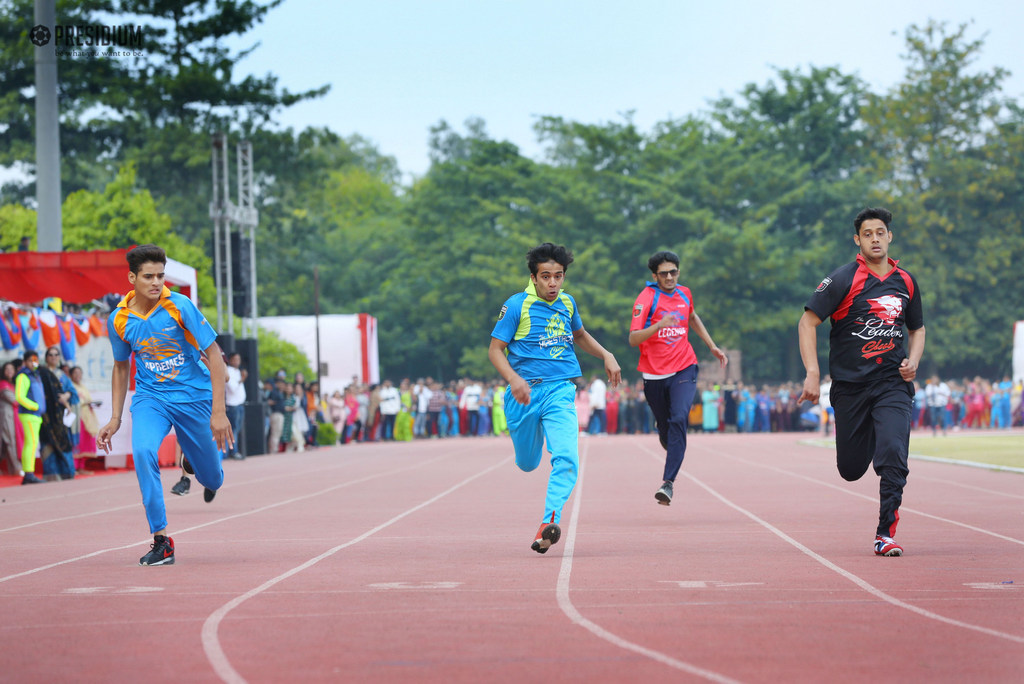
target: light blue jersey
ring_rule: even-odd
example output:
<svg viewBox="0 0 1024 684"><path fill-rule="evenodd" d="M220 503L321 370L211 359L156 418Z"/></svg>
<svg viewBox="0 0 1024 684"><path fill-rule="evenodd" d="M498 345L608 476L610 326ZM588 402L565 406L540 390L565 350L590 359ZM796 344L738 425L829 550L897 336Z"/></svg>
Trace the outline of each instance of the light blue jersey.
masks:
<svg viewBox="0 0 1024 684"><path fill-rule="evenodd" d="M133 351L136 356L136 395L158 397L179 402L202 400L209 401L212 397L211 382L208 369L202 361L202 352L216 340L216 334L203 315L187 297L164 288L158 303L145 317L132 311L127 307L135 293L129 292L108 319L108 331L115 361L128 361Z"/></svg>
<svg viewBox="0 0 1024 684"><path fill-rule="evenodd" d="M582 376L582 371L574 350L573 333L583 328L575 300L562 290L553 303L538 297L532 280L523 292L513 295L506 300L500 311L491 336L507 343L507 358L512 368L519 376L528 381L542 380L547 381L566 380Z"/></svg>

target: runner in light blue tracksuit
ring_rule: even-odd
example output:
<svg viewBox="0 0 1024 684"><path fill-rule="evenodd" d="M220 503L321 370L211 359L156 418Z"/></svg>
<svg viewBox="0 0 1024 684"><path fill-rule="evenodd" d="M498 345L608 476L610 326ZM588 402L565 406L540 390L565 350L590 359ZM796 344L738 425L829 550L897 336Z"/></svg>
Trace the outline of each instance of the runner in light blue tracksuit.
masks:
<svg viewBox="0 0 1024 684"><path fill-rule="evenodd" d="M574 345L603 361L611 386L616 387L621 379L620 367L612 354L606 350L584 329L575 300L561 289L567 268L573 261L572 253L563 246L545 242L526 254L532 278L525 290L508 298L502 307L492 333L488 357L508 384L504 404L508 427L514 445L517 466L526 473L537 468L543 455L544 439L551 457L552 471L549 477L544 517L531 548L543 554L560 538L559 523L562 509L574 487L578 472L578 423L575 408L575 385L572 379L583 375L574 351Z"/></svg>
<svg viewBox="0 0 1024 684"><path fill-rule="evenodd" d="M226 366L211 326L190 299L164 287L166 253L155 245L143 245L128 251L129 281L134 286L108 318L108 332L115 364L112 373L112 420L97 433L97 446L109 453L111 437L119 430L130 377L132 355L135 362L135 393L131 401L133 459L149 526L155 538L151 551L140 559L140 565L169 565L174 563L174 542L167 532L167 520L161 484L157 450L172 427L201 484L205 487L204 498L209 503L224 481L220 453L232 446L233 436L225 407Z"/></svg>

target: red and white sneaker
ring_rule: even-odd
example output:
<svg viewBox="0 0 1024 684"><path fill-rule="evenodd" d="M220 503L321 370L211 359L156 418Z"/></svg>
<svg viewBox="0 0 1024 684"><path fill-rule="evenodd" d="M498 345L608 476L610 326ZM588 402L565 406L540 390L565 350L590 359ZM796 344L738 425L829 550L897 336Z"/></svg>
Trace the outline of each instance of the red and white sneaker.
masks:
<svg viewBox="0 0 1024 684"><path fill-rule="evenodd" d="M894 541L892 537L877 535L874 544L874 554L881 556L902 556L903 552L903 548Z"/></svg>
<svg viewBox="0 0 1024 684"><path fill-rule="evenodd" d="M560 539L561 530L559 526L553 522L554 518L554 514L552 514L550 522L542 523L532 544L531 549L541 554L546 553L548 549Z"/></svg>

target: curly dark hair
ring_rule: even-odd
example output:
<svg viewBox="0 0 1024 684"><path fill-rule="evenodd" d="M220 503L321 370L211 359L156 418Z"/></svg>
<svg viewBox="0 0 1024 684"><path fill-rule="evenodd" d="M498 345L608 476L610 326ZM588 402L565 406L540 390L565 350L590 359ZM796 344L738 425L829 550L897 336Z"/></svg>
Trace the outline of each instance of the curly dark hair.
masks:
<svg viewBox="0 0 1024 684"><path fill-rule="evenodd" d="M567 271L568 267L574 260L572 252L563 245L555 245L549 242L546 242L530 250L527 254L527 260L528 266L532 275L537 275L539 264L551 261L558 263Z"/></svg>
<svg viewBox="0 0 1024 684"><path fill-rule="evenodd" d="M666 250L664 251L660 251L652 255L648 261L648 268L652 273L656 273L659 266L666 261L672 263L678 268L680 263L679 255L671 251Z"/></svg>

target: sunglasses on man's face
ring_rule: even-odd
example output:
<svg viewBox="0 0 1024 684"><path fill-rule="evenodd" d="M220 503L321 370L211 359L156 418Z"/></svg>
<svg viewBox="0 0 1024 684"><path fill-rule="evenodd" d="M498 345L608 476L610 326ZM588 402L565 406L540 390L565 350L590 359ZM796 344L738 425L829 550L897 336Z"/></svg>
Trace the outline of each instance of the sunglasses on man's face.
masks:
<svg viewBox="0 0 1024 684"><path fill-rule="evenodd" d="M659 277L665 278L666 277L676 277L679 273L679 269L673 269L666 271L659 271L655 274Z"/></svg>

